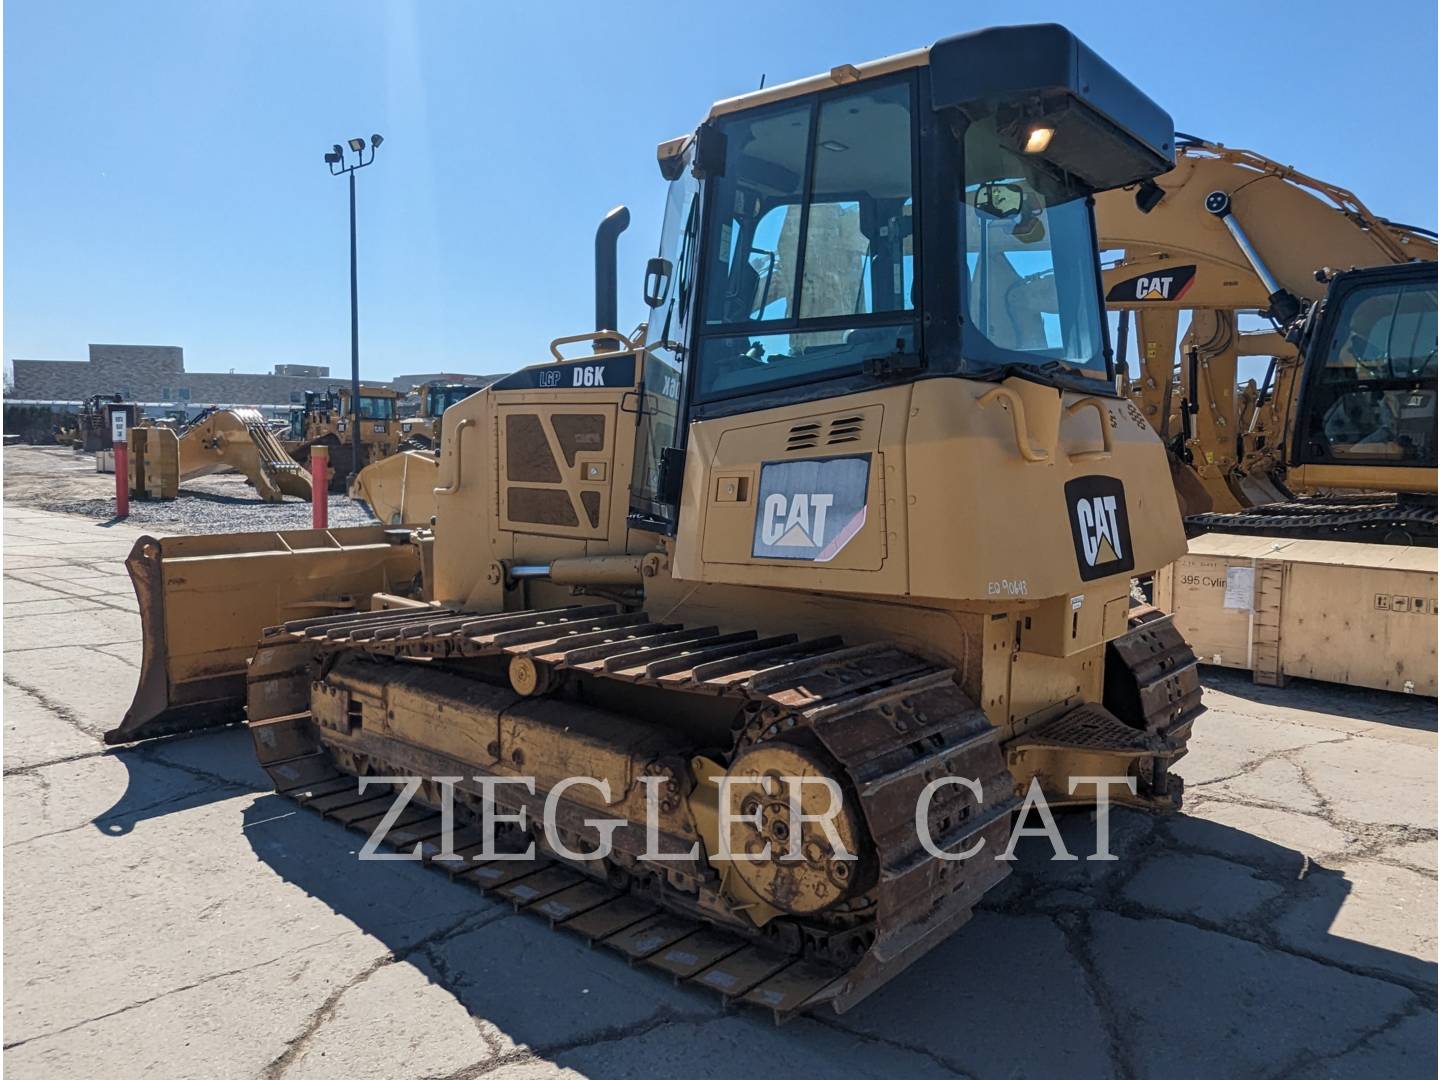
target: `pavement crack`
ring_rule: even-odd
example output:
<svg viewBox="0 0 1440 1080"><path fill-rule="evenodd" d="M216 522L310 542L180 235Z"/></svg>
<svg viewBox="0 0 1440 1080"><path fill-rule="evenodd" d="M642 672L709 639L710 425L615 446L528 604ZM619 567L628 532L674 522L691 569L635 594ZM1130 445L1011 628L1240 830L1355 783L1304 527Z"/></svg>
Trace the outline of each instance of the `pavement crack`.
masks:
<svg viewBox="0 0 1440 1080"><path fill-rule="evenodd" d="M944 1070L965 1080L978 1080L977 1075L929 1047L917 1045L847 1026L837 1018L818 1015L812 1015L804 1018L822 1027L838 1032L871 1044L916 1054L929 1060Z"/></svg>
<svg viewBox="0 0 1440 1080"><path fill-rule="evenodd" d="M49 714L86 736L99 741L103 739L103 732L95 730L84 724L72 709L50 697L42 691L24 684L7 672L3 677L3 684L28 696Z"/></svg>
<svg viewBox="0 0 1440 1080"><path fill-rule="evenodd" d="M469 912L453 922L411 943L383 954L330 993L320 1005L310 1013L299 1033L289 1040L284 1051L269 1063L261 1073L265 1080L279 1080L306 1051L310 1042L334 1015L346 994L364 983L382 969L406 960L417 953L426 953L436 945L464 933L477 930L516 914L513 910Z"/></svg>
<svg viewBox="0 0 1440 1080"><path fill-rule="evenodd" d="M1083 974L1096 1008L1100 1015L1105 1034L1113 1075L1121 1080L1136 1080L1141 1074L1134 1061L1134 1054L1126 1037L1127 1025L1122 1022L1118 1014L1119 1007L1110 992L1095 958L1091 941L1093 929L1089 912L1063 911L1052 914L1052 920L1064 936L1067 949Z"/></svg>
<svg viewBox="0 0 1440 1080"><path fill-rule="evenodd" d="M211 784L223 790L231 790L237 793L270 793L274 789L268 785L263 786L255 785L165 757L160 754L165 746L144 743L133 745L125 749L125 753L133 754L149 763L178 771Z"/></svg>
<svg viewBox="0 0 1440 1080"><path fill-rule="evenodd" d="M1187 782L1186 787L1187 792L1227 782L1250 775L1265 765L1280 759L1293 766L1302 773L1302 782L1323 804L1324 800L1305 776L1300 766L1291 759L1291 755L1307 750L1312 747L1348 742L1359 736L1355 733L1348 733L1337 738L1307 742L1301 745L1270 751L1245 761L1234 772L1202 781Z"/></svg>
<svg viewBox="0 0 1440 1080"><path fill-rule="evenodd" d="M112 752L108 749L97 749L97 750L68 755L40 762L4 769L3 776L7 778L31 775L50 767L106 755Z"/></svg>
<svg viewBox="0 0 1440 1080"><path fill-rule="evenodd" d="M1340 1060L1409 1019L1426 1011L1432 1011L1417 997L1412 997L1405 1005L1377 1025L1363 1032L1340 1049L1326 1054L1320 1054L1308 1047L1303 1049L1284 1065L1268 1076L1266 1080L1285 1080L1304 1071L1309 1071L1320 1065Z"/></svg>
<svg viewBox="0 0 1440 1080"><path fill-rule="evenodd" d="M1340 832L1351 845L1344 851L1326 855L1327 865L1379 860L1393 846L1415 842L1435 843L1439 834L1435 828L1399 823L1366 822L1346 818L1335 811L1332 802L1317 794L1318 810L1306 810L1274 801L1239 795L1229 792L1208 792L1196 795L1190 809L1212 802L1278 812L1318 820ZM1402 863L1405 868L1434 877L1435 871ZM1313 783L1296 763L1303 783L1313 789Z"/></svg>
<svg viewBox="0 0 1440 1080"><path fill-rule="evenodd" d="M567 1053L641 1037L657 1029L672 1025L700 1026L728 1018L724 1011L688 1012L662 1006L649 1016L629 1023L604 1028L581 1037L545 1044L519 1046L510 1051L489 1056L446 1074L426 1078L426 1080L475 1080L510 1066L535 1061L553 1061Z"/></svg>
<svg viewBox="0 0 1440 1080"><path fill-rule="evenodd" d="M38 1040L49 1039L132 1011L172 996L190 991L216 981L265 967L292 957L299 951L327 947L344 935L340 934L307 946L302 950L292 950L254 963L208 975L180 986L174 987L110 1011L72 1023L63 1027L0 1045L0 1050L8 1051Z"/></svg>

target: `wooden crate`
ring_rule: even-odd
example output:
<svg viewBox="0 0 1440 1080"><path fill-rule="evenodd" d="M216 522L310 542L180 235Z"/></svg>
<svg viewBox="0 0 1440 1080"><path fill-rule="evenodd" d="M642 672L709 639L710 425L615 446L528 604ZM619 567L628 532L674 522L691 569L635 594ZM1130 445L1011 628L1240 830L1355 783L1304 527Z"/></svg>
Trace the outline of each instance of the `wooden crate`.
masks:
<svg viewBox="0 0 1440 1080"><path fill-rule="evenodd" d="M1204 663L1253 671L1256 683L1280 685L1290 676L1432 696L1437 695L1437 600L1436 551L1432 549L1326 541L1210 534L1190 540L1188 554L1155 575L1155 604L1174 615L1176 625Z"/></svg>

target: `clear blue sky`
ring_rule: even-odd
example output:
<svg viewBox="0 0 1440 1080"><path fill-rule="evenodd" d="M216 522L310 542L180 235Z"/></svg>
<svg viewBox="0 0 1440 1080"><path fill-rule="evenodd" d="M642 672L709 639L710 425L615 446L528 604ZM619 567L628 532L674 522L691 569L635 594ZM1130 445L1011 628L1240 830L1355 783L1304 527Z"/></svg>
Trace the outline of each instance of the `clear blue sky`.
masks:
<svg viewBox="0 0 1440 1080"><path fill-rule="evenodd" d="M590 327L593 227L612 205L629 203L634 220L621 245L621 328L641 320L640 272L658 233L663 184L653 161L656 142L691 130L712 100L772 83L912 48L989 21L1062 21L1171 111L1180 130L1260 151L1354 190L1379 214L1428 227L1436 226L1436 9L1432 0L1333 2L915 4L850 0L699 3L263 2L71 2L8 0L4 8L4 357L83 358L87 342L182 344L189 370L267 371L274 362L348 364L347 208L343 181L328 176L321 154L334 142L379 131L386 137L376 165L359 173L362 371L377 378L414 370L502 371L545 358L548 339Z"/></svg>

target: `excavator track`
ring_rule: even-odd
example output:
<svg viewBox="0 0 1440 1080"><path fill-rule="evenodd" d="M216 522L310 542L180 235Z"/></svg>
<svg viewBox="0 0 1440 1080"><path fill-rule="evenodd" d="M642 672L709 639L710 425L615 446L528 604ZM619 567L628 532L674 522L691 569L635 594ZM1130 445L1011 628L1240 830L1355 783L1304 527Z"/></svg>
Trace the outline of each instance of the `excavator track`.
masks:
<svg viewBox="0 0 1440 1080"><path fill-rule="evenodd" d="M802 732L814 737L841 768L860 805L875 852L876 884L850 906L851 923L817 951L814 927L790 934L716 926L666 895L643 895L619 881L594 877L596 864L570 864L543 856L526 862L438 863L440 818L433 808L411 805L385 841L398 849L419 844L422 858L456 878L637 960L741 1002L770 1009L777 1021L827 1005L842 1013L964 925L981 897L1008 873L1008 864L991 857L1005 847L1018 797L996 729L955 683L953 671L882 641L850 646L835 636L802 641L794 634L722 633L715 627L690 628L600 605L490 614L426 607L298 620L265 630L261 649L309 646L323 671L345 655L432 661L495 656L536 666L543 686L565 673L733 699L739 716L730 754ZM1165 791L1165 769L1179 755L1200 706L1194 659L1164 615L1145 608L1120 641L1145 721L1140 730L1093 704L1072 711L1036 733L1051 745L1115 746L1156 760L1154 807L1178 806L1178 790ZM391 797L364 793L334 762L309 715L301 713L251 723L258 756L280 793L362 832L374 830ZM930 832L940 850L968 849L983 838L987 855L959 862L937 859L921 848L914 825L917 797L928 782L945 775L979 779L984 796L978 801L954 784L938 788L929 808ZM365 755L378 771L407 776L414 763L371 745ZM481 840L471 828L455 839L454 850L468 855ZM837 962L836 952L852 949L853 963Z"/></svg>
<svg viewBox="0 0 1440 1080"><path fill-rule="evenodd" d="M1329 496L1321 498L1263 505L1232 513L1213 513L1190 516L1185 519L1186 532L1191 538L1208 532L1267 536L1290 539L1316 539L1435 547L1437 543L1437 511L1433 500L1427 504L1398 501L1392 497L1354 496Z"/></svg>

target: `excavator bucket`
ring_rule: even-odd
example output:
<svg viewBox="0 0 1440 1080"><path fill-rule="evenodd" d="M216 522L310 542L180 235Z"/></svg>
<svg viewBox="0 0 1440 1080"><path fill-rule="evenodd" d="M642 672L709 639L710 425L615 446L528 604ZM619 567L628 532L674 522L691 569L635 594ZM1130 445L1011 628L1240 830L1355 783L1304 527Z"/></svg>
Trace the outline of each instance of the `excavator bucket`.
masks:
<svg viewBox="0 0 1440 1080"><path fill-rule="evenodd" d="M105 734L106 743L124 743L241 720L244 716L246 666L265 627L300 618L368 610L373 594L409 591L421 572L420 553L406 532L368 526L354 528L159 538L140 537L126 562L136 594L142 623L142 670L133 702L119 726Z"/></svg>

